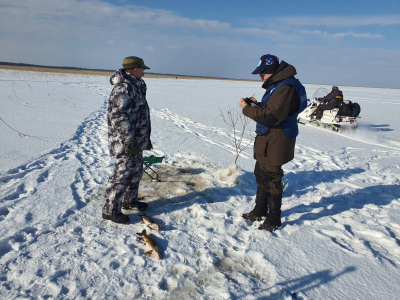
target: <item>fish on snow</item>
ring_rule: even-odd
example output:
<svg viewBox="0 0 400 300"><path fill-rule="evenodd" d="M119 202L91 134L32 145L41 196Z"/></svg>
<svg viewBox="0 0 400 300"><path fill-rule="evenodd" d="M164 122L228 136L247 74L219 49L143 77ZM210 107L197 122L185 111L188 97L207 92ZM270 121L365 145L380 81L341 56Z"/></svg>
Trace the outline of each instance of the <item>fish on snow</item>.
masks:
<svg viewBox="0 0 400 300"><path fill-rule="evenodd" d="M159 231L161 228L161 226L154 221L151 217L147 216L145 215L147 214L142 214L144 215L141 215L142 220L141 224L143 224L150 228L151 229L156 230L154 231Z"/></svg>
<svg viewBox="0 0 400 300"><path fill-rule="evenodd" d="M145 228L141 233L135 233L140 236L141 236L140 240L146 247L150 249L151 250L146 251L144 254L157 259L161 259L161 254L156 242L156 241L151 237L155 235L151 234L149 236L146 232Z"/></svg>

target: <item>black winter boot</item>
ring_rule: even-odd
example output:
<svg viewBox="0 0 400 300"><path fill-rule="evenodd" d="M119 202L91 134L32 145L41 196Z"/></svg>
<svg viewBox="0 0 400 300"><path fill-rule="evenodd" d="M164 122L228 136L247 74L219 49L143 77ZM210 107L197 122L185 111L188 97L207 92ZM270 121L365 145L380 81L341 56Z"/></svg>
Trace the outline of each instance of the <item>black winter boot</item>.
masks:
<svg viewBox="0 0 400 300"><path fill-rule="evenodd" d="M128 203L122 203L121 208L125 210L142 211L146 210L148 207L148 205L149 204L137 201L136 202Z"/></svg>
<svg viewBox="0 0 400 300"><path fill-rule="evenodd" d="M130 217L121 213L114 215L108 215L103 213L102 215L103 219L110 220L116 223L125 224L130 222Z"/></svg>
<svg viewBox="0 0 400 300"><path fill-rule="evenodd" d="M257 191L255 202L256 204L252 211L248 213L243 213L242 217L251 221L252 222L257 221L261 221L263 216L267 216L268 214L268 207L267 203L268 197L268 193L260 186L258 186Z"/></svg>
<svg viewBox="0 0 400 300"><path fill-rule="evenodd" d="M281 220L280 218L281 214L282 194L276 195L272 195L268 194L268 204L269 212L267 217L263 224L260 225L258 229L266 230L271 232L276 230L277 228L281 226Z"/></svg>

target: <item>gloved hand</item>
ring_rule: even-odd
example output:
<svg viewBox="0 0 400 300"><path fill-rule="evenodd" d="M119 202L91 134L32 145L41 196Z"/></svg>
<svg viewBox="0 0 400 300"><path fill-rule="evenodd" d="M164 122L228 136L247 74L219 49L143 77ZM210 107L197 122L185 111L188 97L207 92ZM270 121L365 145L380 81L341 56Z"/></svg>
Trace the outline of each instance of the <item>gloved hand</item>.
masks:
<svg viewBox="0 0 400 300"><path fill-rule="evenodd" d="M128 141L124 143L125 149L125 153L133 155L136 155L142 152L138 146L137 145L136 141Z"/></svg>

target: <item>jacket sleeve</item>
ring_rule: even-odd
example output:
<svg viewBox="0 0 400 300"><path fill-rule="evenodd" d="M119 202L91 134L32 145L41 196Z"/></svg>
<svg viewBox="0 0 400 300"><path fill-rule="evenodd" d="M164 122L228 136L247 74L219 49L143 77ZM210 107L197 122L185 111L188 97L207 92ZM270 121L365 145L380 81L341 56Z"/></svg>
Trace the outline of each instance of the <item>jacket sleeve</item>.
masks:
<svg viewBox="0 0 400 300"><path fill-rule="evenodd" d="M123 142L131 141L135 139L134 127L129 117L131 113L134 100L129 97L128 85L124 84L120 84L114 88L109 101L109 121Z"/></svg>
<svg viewBox="0 0 400 300"><path fill-rule="evenodd" d="M244 115L265 126L271 127L279 125L283 121L285 120L289 113L293 99L295 99L297 94L295 88L289 85L284 85L277 90L270 98L265 109L258 108L248 105L244 107L243 112Z"/></svg>

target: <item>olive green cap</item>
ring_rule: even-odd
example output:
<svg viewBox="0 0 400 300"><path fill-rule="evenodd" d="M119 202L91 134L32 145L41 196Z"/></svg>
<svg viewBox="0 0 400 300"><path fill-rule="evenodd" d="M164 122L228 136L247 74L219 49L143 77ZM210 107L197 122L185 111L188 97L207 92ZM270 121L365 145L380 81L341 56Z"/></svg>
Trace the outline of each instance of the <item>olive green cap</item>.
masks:
<svg viewBox="0 0 400 300"><path fill-rule="evenodd" d="M143 59L134 56L130 56L125 58L124 59L122 65L124 70L128 70L136 68L151 69L145 65Z"/></svg>

